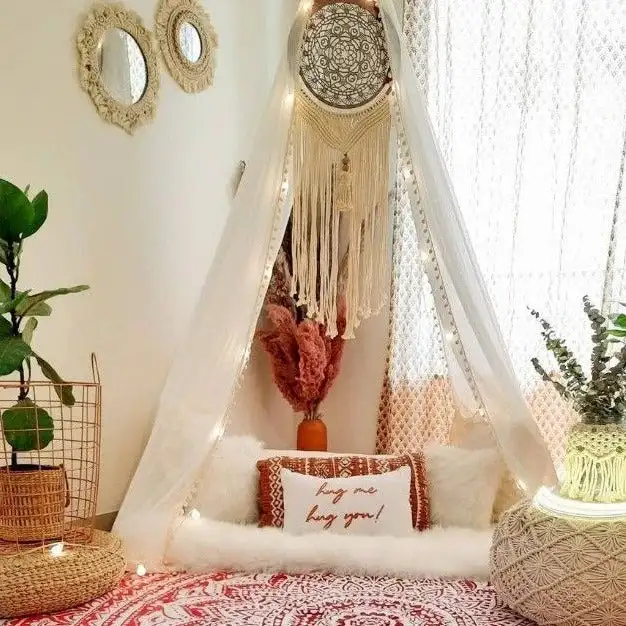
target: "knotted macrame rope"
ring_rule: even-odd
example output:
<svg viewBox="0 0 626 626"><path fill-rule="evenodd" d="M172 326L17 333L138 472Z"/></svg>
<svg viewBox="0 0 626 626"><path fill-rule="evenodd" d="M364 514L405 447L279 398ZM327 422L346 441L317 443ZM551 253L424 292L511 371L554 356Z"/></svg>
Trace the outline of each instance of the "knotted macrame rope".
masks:
<svg viewBox="0 0 626 626"><path fill-rule="evenodd" d="M590 502L615 502L626 501L626 429L618 425L605 425L599 426L583 424L576 424L569 433L566 448L565 475L560 492L565 497Z"/></svg>
<svg viewBox="0 0 626 626"><path fill-rule="evenodd" d="M345 338L352 338L361 321L380 311L386 301L386 279L388 268L388 199L390 112L387 96L366 110L348 114L332 112L317 105L301 92L297 95L294 125L294 174L295 182L292 237L293 263L292 293L298 297L298 306L306 306L309 316L326 325L330 337L337 336L337 307L340 257L340 226L347 231L348 251L345 290L346 318Z"/></svg>

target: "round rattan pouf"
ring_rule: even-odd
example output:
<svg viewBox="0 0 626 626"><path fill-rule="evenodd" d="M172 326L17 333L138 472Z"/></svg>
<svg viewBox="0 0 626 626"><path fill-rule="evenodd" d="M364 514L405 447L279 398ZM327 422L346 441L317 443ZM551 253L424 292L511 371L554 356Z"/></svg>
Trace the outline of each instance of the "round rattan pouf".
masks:
<svg viewBox="0 0 626 626"><path fill-rule="evenodd" d="M491 554L492 581L500 597L513 609L542 626L626 626L626 521L607 520L554 516L526 501L505 512L495 531Z"/></svg>
<svg viewBox="0 0 626 626"><path fill-rule="evenodd" d="M64 546L60 553L50 548L36 548L31 551L8 556L0 556L0 618L5 618L55 612L81 605L110 591L118 584L124 574L126 563L121 540L114 535L104 532L94 531L93 543L85 546Z"/></svg>

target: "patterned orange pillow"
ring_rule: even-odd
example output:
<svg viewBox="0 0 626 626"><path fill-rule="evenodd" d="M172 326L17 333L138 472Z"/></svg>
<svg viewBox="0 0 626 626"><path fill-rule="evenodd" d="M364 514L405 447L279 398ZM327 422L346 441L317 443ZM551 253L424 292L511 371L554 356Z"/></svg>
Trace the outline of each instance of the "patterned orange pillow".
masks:
<svg viewBox="0 0 626 626"><path fill-rule="evenodd" d="M281 479L281 467L298 473L320 477L334 478L387 473L406 465L411 468L411 482L410 501L412 513L413 527L421 531L430 527L430 510L424 456L418 453L382 458L358 456L312 457L274 457L258 461L257 466L259 473L259 526L283 527L284 517L284 508L283 489Z"/></svg>

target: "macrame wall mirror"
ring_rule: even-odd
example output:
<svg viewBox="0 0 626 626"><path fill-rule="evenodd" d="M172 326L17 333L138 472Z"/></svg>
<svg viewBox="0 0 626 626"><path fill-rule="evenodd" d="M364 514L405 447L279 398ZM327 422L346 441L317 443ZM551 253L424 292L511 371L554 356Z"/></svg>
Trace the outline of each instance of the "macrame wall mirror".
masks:
<svg viewBox="0 0 626 626"><path fill-rule="evenodd" d="M81 86L89 95L102 119L118 126L131 134L140 126L151 120L155 114L160 81L157 58L152 36L136 13L117 3L96 4L86 16L77 39L79 58L79 77Z"/></svg>
<svg viewBox="0 0 626 626"><path fill-rule="evenodd" d="M346 309L346 338L352 338L361 321L379 312L385 304L388 290L389 226L388 197L389 167L389 146L391 123L389 99L390 69L383 27L374 3L367 0L334 1L317 0L313 6L302 37L299 87L296 94L293 137L295 184L292 218L293 290L307 309L308 315L325 324L330 336L337 334L338 302L343 299ZM344 262L346 276L343 291L340 284ZM347 240L347 250L340 249Z"/></svg>
<svg viewBox="0 0 626 626"><path fill-rule="evenodd" d="M199 92L208 88L213 84L217 44L218 40L208 15L198 0L161 0L156 13L156 34L163 57L170 74L187 93Z"/></svg>

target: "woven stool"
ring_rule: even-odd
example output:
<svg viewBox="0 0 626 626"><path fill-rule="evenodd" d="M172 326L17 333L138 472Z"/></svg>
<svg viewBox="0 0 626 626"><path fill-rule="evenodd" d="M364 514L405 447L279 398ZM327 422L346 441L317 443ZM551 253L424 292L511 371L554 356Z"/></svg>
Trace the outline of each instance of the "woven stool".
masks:
<svg viewBox="0 0 626 626"><path fill-rule="evenodd" d="M114 535L94 530L93 542L88 545L66 546L59 553L49 546L9 556L0 556L0 618L5 618L62 611L86 603L112 590L120 581L124 573L126 564L121 540Z"/></svg>
<svg viewBox="0 0 626 626"><path fill-rule="evenodd" d="M556 517L526 501L506 512L496 528L491 553L492 582L501 598L513 609L543 626L626 626L626 523L622 521L567 517Z"/></svg>

